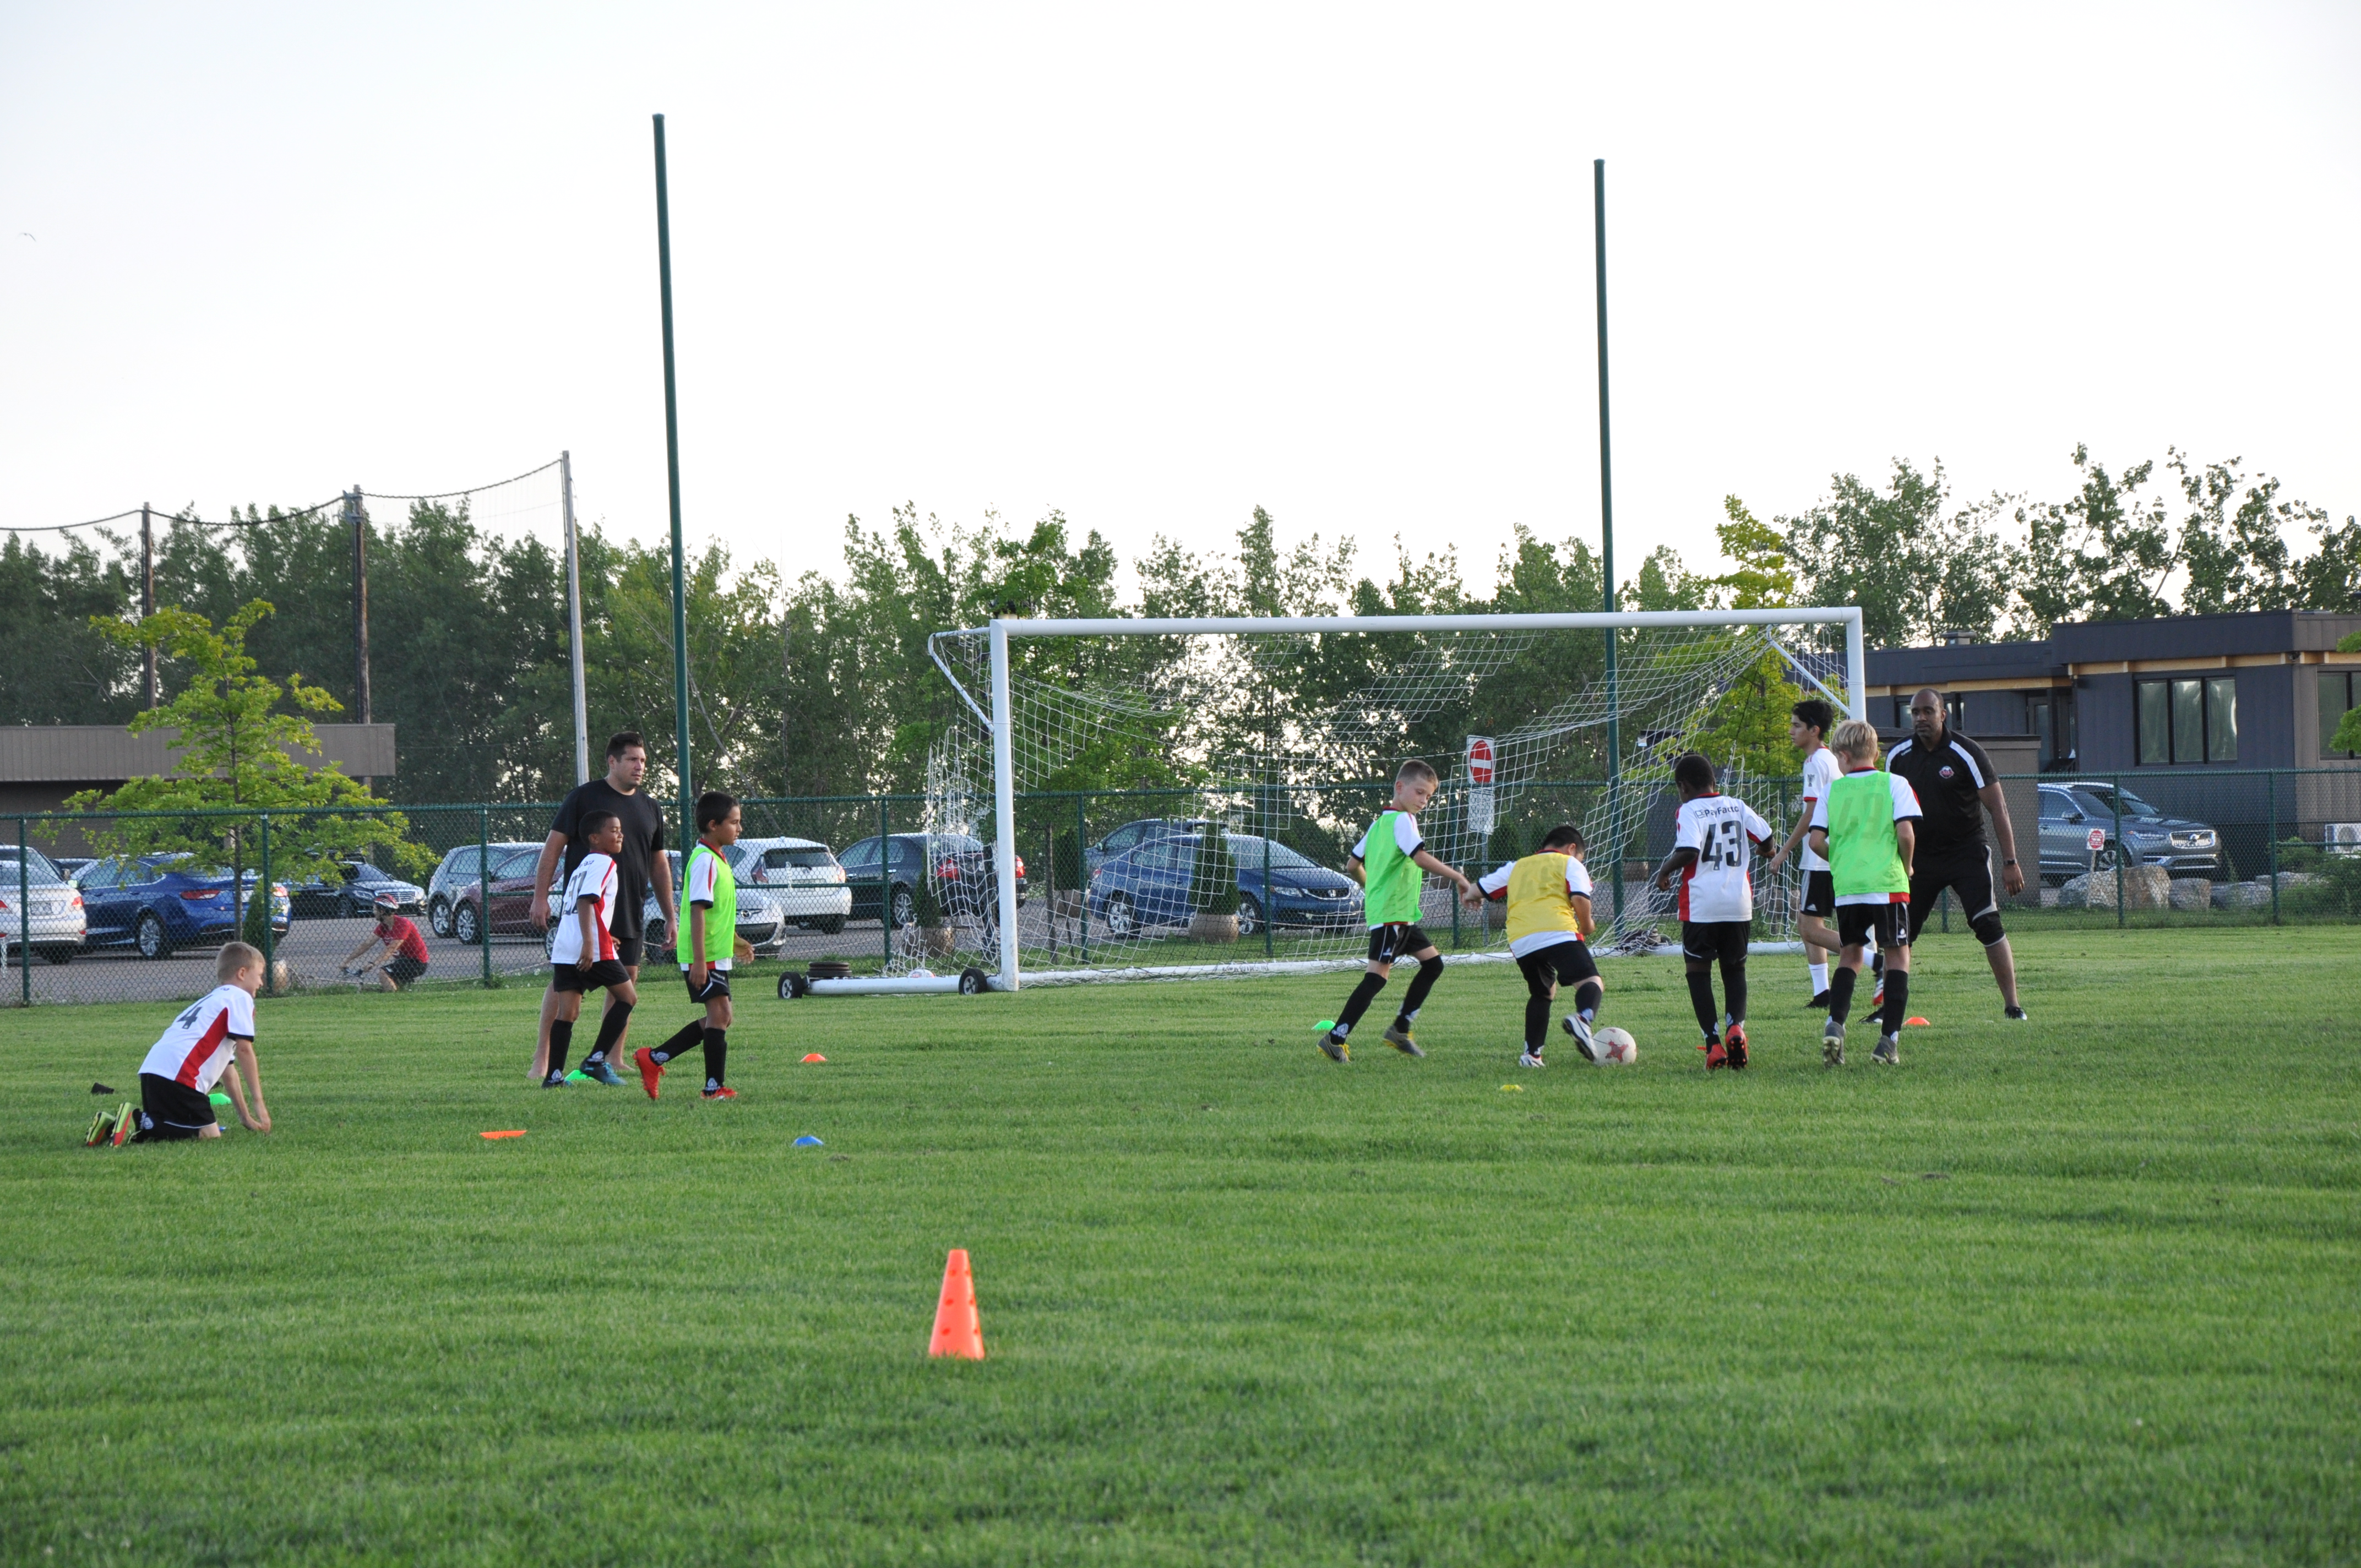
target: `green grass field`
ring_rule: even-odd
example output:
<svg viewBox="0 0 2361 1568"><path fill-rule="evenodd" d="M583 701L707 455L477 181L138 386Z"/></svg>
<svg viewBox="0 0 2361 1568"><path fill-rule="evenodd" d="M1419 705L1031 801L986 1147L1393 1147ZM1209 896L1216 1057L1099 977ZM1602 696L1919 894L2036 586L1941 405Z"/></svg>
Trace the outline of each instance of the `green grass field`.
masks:
<svg viewBox="0 0 2361 1568"><path fill-rule="evenodd" d="M732 1045L740 1102L525 1086L533 991L265 1000L261 1053L278 1133L192 1146L82 1150L93 1079L127 1087L168 1006L36 1009L0 1028L12 1091L0 1107L0 1267L11 1320L0 1347L0 1557L11 1563L2334 1563L2361 1555L2361 995L2350 927L2034 935L2023 946L2030 1027L2004 1025L1979 950L1962 935L1927 944L1902 1069L1822 1069L1797 959L1755 960L1755 1070L1707 1075L1673 960L1610 962L1609 1014L1642 1041L1634 1069L1513 1068L1521 982L1506 965L1448 973L1422 1021L1423 1063L1366 1042L1349 1069L1312 1049L1350 978L1074 988L976 999L747 1000ZM923 1357L946 1248L972 1250L991 1359L978 1365ZM664 986L643 1009L642 1042L688 1012Z"/></svg>

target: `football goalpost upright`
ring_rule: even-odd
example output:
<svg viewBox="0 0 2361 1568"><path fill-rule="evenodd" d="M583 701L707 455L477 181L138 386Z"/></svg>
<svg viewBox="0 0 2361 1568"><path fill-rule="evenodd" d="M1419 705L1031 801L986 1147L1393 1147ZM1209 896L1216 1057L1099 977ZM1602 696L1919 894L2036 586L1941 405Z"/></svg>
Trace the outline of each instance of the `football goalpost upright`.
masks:
<svg viewBox="0 0 2361 1568"><path fill-rule="evenodd" d="M928 875L958 894L932 931L898 946L904 972L963 955L998 988L1094 978L1269 972L1358 963L1365 939L1358 891L1338 873L1356 838L1386 803L1398 762L1422 755L1441 779L1420 831L1443 861L1477 872L1532 850L1548 822L1575 820L1587 835L1604 947L1653 945L1669 912L1631 872L1669 836L1671 762L1685 750L1712 748L1742 686L1776 681L1828 698L1840 714L1864 717L1865 656L1858 607L1649 612L1056 620L1012 618L931 636L928 650L956 696L929 749L925 828L960 855ZM1460 915L1444 884L1430 878L1422 919L1452 949L1506 948L1497 917ZM972 887L977 840L988 840L991 888Z"/></svg>

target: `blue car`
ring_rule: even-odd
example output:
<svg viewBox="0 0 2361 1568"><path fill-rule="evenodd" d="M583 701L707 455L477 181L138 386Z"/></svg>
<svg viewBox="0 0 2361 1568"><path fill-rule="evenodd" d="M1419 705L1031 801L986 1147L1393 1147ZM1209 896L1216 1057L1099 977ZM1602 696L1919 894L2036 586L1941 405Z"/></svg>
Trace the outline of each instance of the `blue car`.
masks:
<svg viewBox="0 0 2361 1568"><path fill-rule="evenodd" d="M1322 867L1290 848L1256 835L1228 835L1240 897L1238 922L1241 936L1259 934L1268 916L1279 927L1335 928L1359 925L1363 910L1361 888L1344 874ZM1091 872L1090 913L1112 938L1125 938L1154 926L1186 926L1195 913L1190 892L1202 834L1167 833L1103 860ZM1267 852L1269 887L1264 886Z"/></svg>
<svg viewBox="0 0 2361 1568"><path fill-rule="evenodd" d="M164 959L181 947L218 945L235 938L236 910L229 871L198 866L189 855L182 853L98 861L83 870L76 879L86 912L85 948L130 948L146 959ZM281 937L288 929L291 907L287 887L280 883L271 887L272 929ZM245 872L246 891L249 898L258 880L258 872Z"/></svg>

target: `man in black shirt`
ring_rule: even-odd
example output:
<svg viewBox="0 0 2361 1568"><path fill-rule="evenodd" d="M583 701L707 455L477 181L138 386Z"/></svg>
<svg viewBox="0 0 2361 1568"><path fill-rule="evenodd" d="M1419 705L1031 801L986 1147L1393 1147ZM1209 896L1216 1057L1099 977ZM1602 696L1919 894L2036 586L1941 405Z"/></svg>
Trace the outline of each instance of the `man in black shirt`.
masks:
<svg viewBox="0 0 2361 1568"><path fill-rule="evenodd" d="M2002 855L2001 883L2011 895L2020 893L2026 883L2017 861L2013 825L1991 759L1973 740L1949 729L1942 694L1925 688L1912 698L1913 734L1890 751L1886 768L1913 786L1922 811L1910 889L1910 934L1914 945L1944 888L1956 893L1986 954L2003 998L2006 1018L2024 1021L2016 990L2013 956L2000 916L1984 817L1987 813Z"/></svg>
<svg viewBox="0 0 2361 1568"><path fill-rule="evenodd" d="M609 927L621 961L635 981L644 956L644 905L651 884L667 931L677 929L669 861L664 853L664 823L660 807L638 789L647 769L647 751L638 732L625 730L611 737L606 752L607 775L580 784L565 798L553 822L536 867L531 916L536 928L546 928L550 889L572 875L589 848L579 829L584 817L593 812L613 812L623 827L623 848L617 859L618 887ZM551 1023L556 1007L556 992L544 992L535 1058L535 1079L544 1076ZM609 1068L600 1081L623 1082Z"/></svg>

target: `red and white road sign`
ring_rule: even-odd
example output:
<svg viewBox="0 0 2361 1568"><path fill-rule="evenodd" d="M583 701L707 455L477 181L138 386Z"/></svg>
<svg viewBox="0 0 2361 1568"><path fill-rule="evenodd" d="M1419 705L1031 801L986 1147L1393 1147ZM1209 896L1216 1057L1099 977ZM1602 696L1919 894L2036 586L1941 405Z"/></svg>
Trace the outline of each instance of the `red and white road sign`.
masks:
<svg viewBox="0 0 2361 1568"><path fill-rule="evenodd" d="M2103 828L2093 828L2087 833L2086 841L2088 850L2094 854L2104 849L2106 841L2106 831Z"/></svg>
<svg viewBox="0 0 2361 1568"><path fill-rule="evenodd" d="M1466 759L1468 782L1475 785L1490 785L1494 779L1494 745L1491 739L1484 737L1469 737Z"/></svg>

